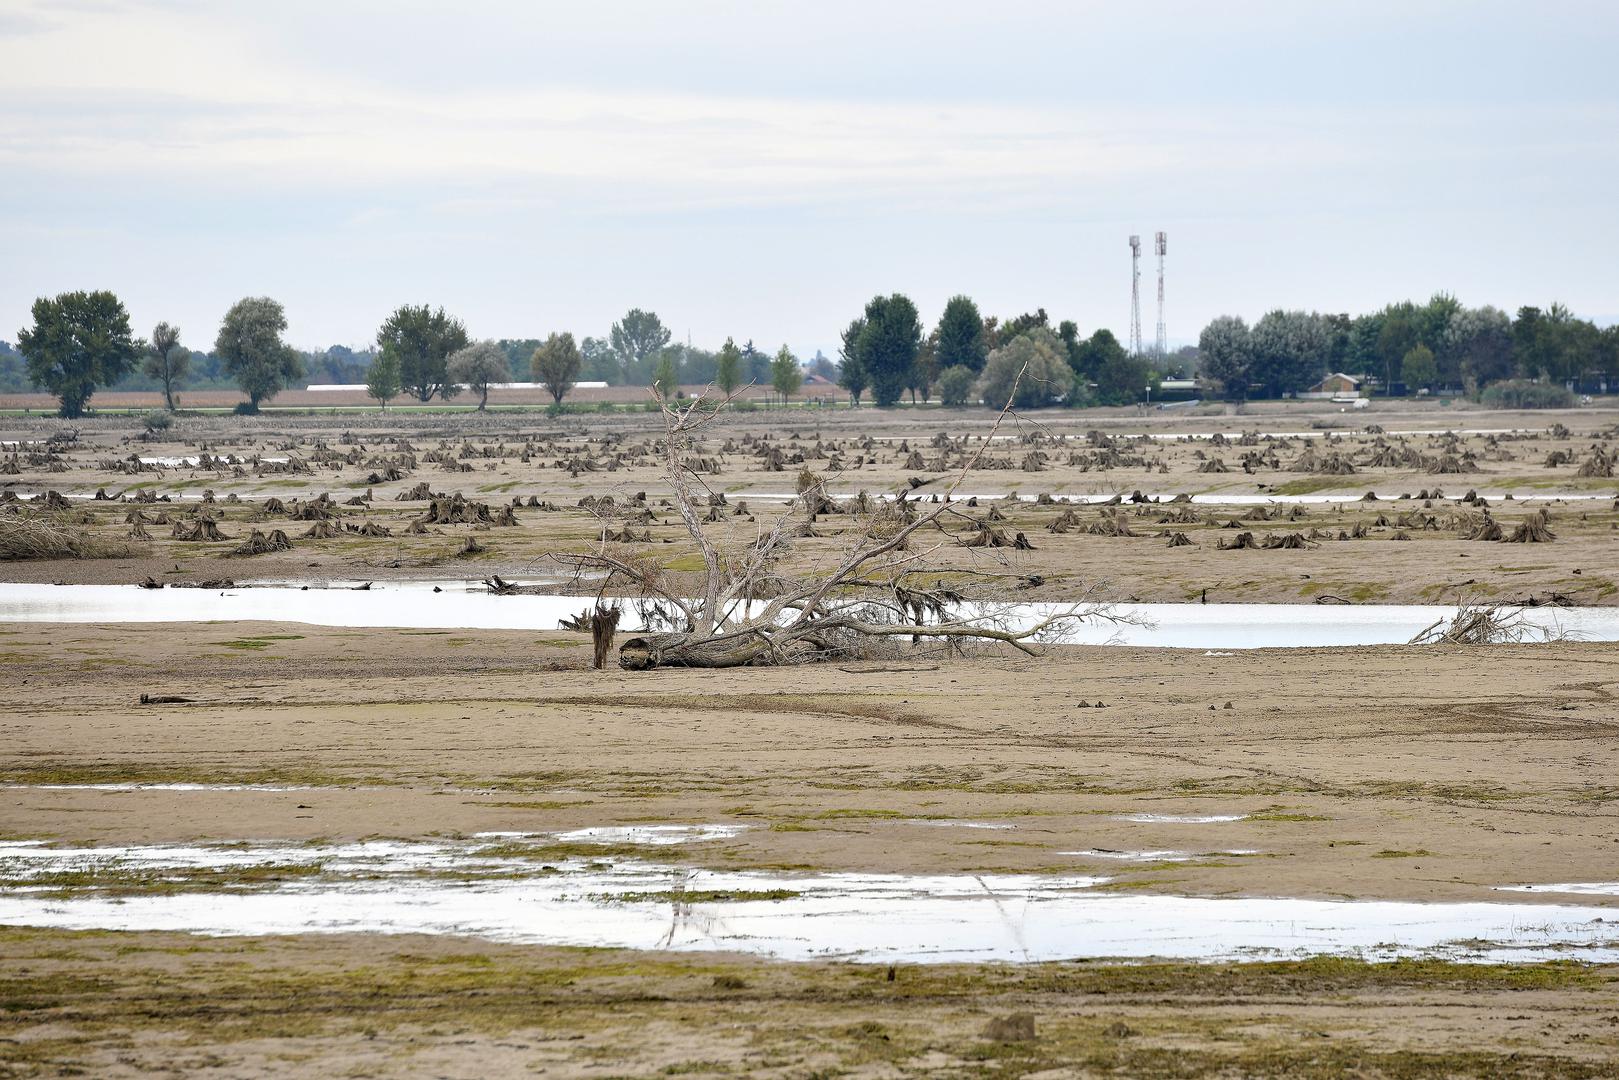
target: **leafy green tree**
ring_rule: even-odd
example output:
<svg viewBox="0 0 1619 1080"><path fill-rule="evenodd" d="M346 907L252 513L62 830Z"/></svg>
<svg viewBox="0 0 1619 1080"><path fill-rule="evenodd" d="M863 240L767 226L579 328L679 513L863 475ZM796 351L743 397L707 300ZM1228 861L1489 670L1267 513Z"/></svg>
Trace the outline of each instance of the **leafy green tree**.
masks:
<svg viewBox="0 0 1619 1080"><path fill-rule="evenodd" d="M1383 363L1377 348L1378 339L1381 332L1383 318L1381 311L1359 315L1352 319L1348 337L1345 360L1340 369L1347 373L1364 374L1374 374L1383 371Z"/></svg>
<svg viewBox="0 0 1619 1080"><path fill-rule="evenodd" d="M154 329L142 365L143 373L161 384L165 398L165 408L170 412L176 411L175 394L189 368L190 352L179 344L180 329L162 321Z"/></svg>
<svg viewBox="0 0 1619 1080"><path fill-rule="evenodd" d="M1351 365L1350 346L1354 320L1346 313L1323 313L1320 318L1328 339L1324 361L1324 368L1326 372L1341 371L1347 372Z"/></svg>
<svg viewBox="0 0 1619 1080"><path fill-rule="evenodd" d="M1514 343L1520 366L1528 374L1559 383L1567 383L1577 380L1588 371L1600 370L1601 334L1593 324L1577 318L1562 304L1554 303L1543 311L1535 307L1521 308L1513 330Z"/></svg>
<svg viewBox="0 0 1619 1080"><path fill-rule="evenodd" d="M25 392L36 387L28 376L26 361L11 343L0 340L0 391L11 392Z"/></svg>
<svg viewBox="0 0 1619 1080"><path fill-rule="evenodd" d="M1128 355L1121 350L1122 355L1115 360L1106 364L1099 370L1096 380L1096 394L1100 403L1107 405L1123 405L1139 402L1158 386L1159 378L1145 357Z"/></svg>
<svg viewBox="0 0 1619 1080"><path fill-rule="evenodd" d="M1261 385L1268 396L1277 396L1306 389L1321 379L1325 373L1331 346L1331 334L1326 320L1317 313L1275 310L1262 317L1252 330L1250 336L1253 358L1250 372L1252 381Z"/></svg>
<svg viewBox="0 0 1619 1080"><path fill-rule="evenodd" d="M470 342L462 321L444 313L442 307L435 311L426 306L401 305L382 325L377 336L378 347L385 352L391 351L398 360L402 388L425 404L436 394L446 401L459 393L460 386L448 375L448 358Z"/></svg>
<svg viewBox="0 0 1619 1080"><path fill-rule="evenodd" d="M1010 342L1018 336L1036 328L1049 329L1049 316L1043 307L1034 312L1021 314L998 326L999 340L1002 344Z"/></svg>
<svg viewBox="0 0 1619 1080"><path fill-rule="evenodd" d="M697 384L708 386L716 382L719 358L718 351L711 351L689 345L670 346L678 350L680 354L677 365L684 383L688 385Z"/></svg>
<svg viewBox="0 0 1619 1080"><path fill-rule="evenodd" d="M1405 354L1402 360L1403 379L1408 385L1423 389L1432 389L1439 380L1439 368L1433 351L1423 344L1419 343Z"/></svg>
<svg viewBox="0 0 1619 1080"><path fill-rule="evenodd" d="M303 375L302 354L282 340L287 324L283 306L269 297L249 297L239 301L230 308L223 319L215 343L215 353L222 359L224 372L235 380L249 399L246 411L256 413L261 405Z"/></svg>
<svg viewBox="0 0 1619 1080"><path fill-rule="evenodd" d="M945 369L940 375L938 381L939 396L942 404L948 407L961 407L967 405L971 400L977 376L973 370L965 365L957 365Z"/></svg>
<svg viewBox="0 0 1619 1080"><path fill-rule="evenodd" d="M333 345L322 351L306 353L304 358L306 373L312 381L321 380L335 384L348 384L367 380L370 364L376 354L375 349L357 352L343 345Z"/></svg>
<svg viewBox="0 0 1619 1080"><path fill-rule="evenodd" d="M1252 360L1250 329L1241 317L1221 316L1211 320L1198 337L1202 371L1205 377L1220 382L1227 398L1246 398Z"/></svg>
<svg viewBox="0 0 1619 1080"><path fill-rule="evenodd" d="M478 411L486 411L490 384L512 381L506 350L491 339L470 344L454 352L447 361L448 380L456 384L467 384L479 397Z"/></svg>
<svg viewBox="0 0 1619 1080"><path fill-rule="evenodd" d="M573 387L583 366L583 357L570 332L553 333L534 352L531 359L531 371L534 379L542 384L553 397L556 405L560 406L566 393Z"/></svg>
<svg viewBox="0 0 1619 1080"><path fill-rule="evenodd" d="M674 357L668 353L663 353L656 363L651 384L654 391L659 397L666 400L673 399L679 392L679 377Z"/></svg>
<svg viewBox="0 0 1619 1080"><path fill-rule="evenodd" d="M798 359L784 343L774 357L771 371L773 388L786 399L790 400L793 394L802 389L803 383L803 371Z"/></svg>
<svg viewBox="0 0 1619 1080"><path fill-rule="evenodd" d="M33 326L19 331L18 348L26 362L30 381L45 388L59 400L59 415L65 418L79 417L98 386L112 383L132 370L142 347L132 337L128 314L121 302L110 291L74 292L36 299L32 307Z"/></svg>
<svg viewBox="0 0 1619 1080"><path fill-rule="evenodd" d="M379 401L380 410L385 411L388 402L401 393L402 389L397 355L388 349L377 353L367 371L366 388L369 396Z"/></svg>
<svg viewBox="0 0 1619 1080"><path fill-rule="evenodd" d="M1395 383L1403 381L1401 366L1404 356L1420 342L1418 317L1415 305L1408 301L1387 306L1380 315L1375 350L1377 364L1383 371L1386 386L1391 389Z"/></svg>
<svg viewBox="0 0 1619 1080"><path fill-rule="evenodd" d="M649 359L670 342L672 335L655 313L634 308L611 327L609 336L613 349L618 353L624 368L624 381L627 386L635 380L632 371L643 370Z"/></svg>
<svg viewBox="0 0 1619 1080"><path fill-rule="evenodd" d="M999 409L1010 399L1016 409L1042 408L1067 396L1072 390L1074 374L1067 360L1066 349L1060 339L1046 328L1037 326L1014 338L988 355L976 392L987 405Z"/></svg>
<svg viewBox="0 0 1619 1080"><path fill-rule="evenodd" d="M866 324L864 317L852 321L842 333L839 353L841 362L838 385L849 392L852 405L859 406L862 396L869 384L869 376L859 354L859 341Z"/></svg>
<svg viewBox="0 0 1619 1080"><path fill-rule="evenodd" d="M1544 314L1538 306L1523 306L1518 309L1512 325L1513 348L1515 365L1520 372L1527 375L1539 373L1545 366L1545 344L1550 338L1544 327Z"/></svg>
<svg viewBox="0 0 1619 1080"><path fill-rule="evenodd" d="M741 352L729 336L719 352L716 368L715 382L722 394L728 397L736 391L741 384Z"/></svg>
<svg viewBox="0 0 1619 1080"><path fill-rule="evenodd" d="M865 325L858 341L858 356L869 378L876 403L879 407L889 407L898 403L913 374L913 367L921 338L921 326L916 307L908 297L897 293L887 297L877 296L865 307Z"/></svg>
<svg viewBox="0 0 1619 1080"><path fill-rule="evenodd" d="M929 333L919 344L908 382L914 404L920 394L920 400L924 403L929 401L933 385L938 376L939 368L936 335Z"/></svg>
<svg viewBox="0 0 1619 1080"><path fill-rule="evenodd" d="M943 370L957 365L964 366L975 373L982 370L989 351L985 336L984 321L975 302L965 295L957 295L948 300L936 329L937 342L936 353L938 367Z"/></svg>
<svg viewBox="0 0 1619 1080"><path fill-rule="evenodd" d="M1616 379L1619 379L1619 324L1613 324L1603 329L1600 334L1598 358L1596 367L1609 389L1613 388Z"/></svg>
<svg viewBox="0 0 1619 1080"><path fill-rule="evenodd" d="M1127 352L1111 331L1100 327L1090 338L1080 343L1077 354L1078 362L1078 373L1082 378L1099 382L1105 369L1125 361L1128 357Z"/></svg>
<svg viewBox="0 0 1619 1080"><path fill-rule="evenodd" d="M582 381L601 381L613 385L625 385L622 381L623 370L616 353L608 340L587 335L579 344L582 361Z"/></svg>
<svg viewBox="0 0 1619 1080"><path fill-rule="evenodd" d="M756 349L750 338L741 349L742 365L745 380L749 383L761 386L770 383L772 357L761 350Z"/></svg>
<svg viewBox="0 0 1619 1080"><path fill-rule="evenodd" d="M543 344L543 339L498 339L496 342L506 354L509 369L513 374L527 370L531 362L533 352Z"/></svg>
<svg viewBox="0 0 1619 1080"><path fill-rule="evenodd" d="M1451 319L1446 332L1446 349L1458 362L1460 380L1472 391L1512 376L1513 370L1511 318L1505 313L1490 305L1479 308L1461 309Z"/></svg>
<svg viewBox="0 0 1619 1080"><path fill-rule="evenodd" d="M1059 324L1058 336L1067 351L1070 364L1077 373L1079 370L1079 350L1081 345L1077 323L1072 320L1064 320Z"/></svg>
<svg viewBox="0 0 1619 1080"><path fill-rule="evenodd" d="M1450 325L1463 309L1458 300L1451 294L1440 292L1434 294L1428 302L1414 311L1417 341L1433 353L1435 360L1435 374L1432 380L1424 382L1406 375L1406 381L1421 386L1433 386L1443 383L1460 382L1460 360L1450 349Z"/></svg>

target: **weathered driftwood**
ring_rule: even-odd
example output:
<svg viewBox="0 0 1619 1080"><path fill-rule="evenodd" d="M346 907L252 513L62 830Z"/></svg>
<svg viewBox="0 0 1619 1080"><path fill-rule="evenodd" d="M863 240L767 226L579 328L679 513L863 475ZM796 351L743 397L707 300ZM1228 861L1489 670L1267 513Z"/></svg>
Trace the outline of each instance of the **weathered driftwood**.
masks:
<svg viewBox="0 0 1619 1080"><path fill-rule="evenodd" d="M1559 630L1531 624L1523 618L1522 608L1493 604L1471 604L1463 603L1453 617L1438 619L1412 638L1409 644L1442 644L1479 645L1555 640L1564 635Z"/></svg>
<svg viewBox="0 0 1619 1080"><path fill-rule="evenodd" d="M607 656L611 651L622 612L618 606L609 607L598 602L590 620L590 627L593 643L593 667L597 670L602 670L605 666Z"/></svg>
<svg viewBox="0 0 1619 1080"><path fill-rule="evenodd" d="M595 552L551 554L552 559L580 573L602 574L599 588L627 591L639 598L649 630L625 641L619 650L619 666L632 671L669 666L715 668L877 656L912 643L1001 642L1028 653L1059 626L1074 620L1134 621L1097 602L1080 603L1032 625L1013 630L995 608L962 608L962 597L914 588L929 554L962 542L943 529L942 515L964 516L953 507L953 494L993 441L986 437L943 492L924 508L907 498L911 489L905 486L864 514L856 507L838 508L825 489L823 479L806 469L800 473L797 497L769 530L759 530L750 543L721 546L718 533L735 519L708 520L715 503L690 459L693 434L718 416L731 400L703 396L684 404L655 397L666 423L660 453L675 509L704 562L695 588L689 575L667 575L660 562L618 546L605 520ZM850 546L824 574L789 577L780 562L795 539L804 535L815 515L834 510L855 517L843 534ZM983 521L966 519L974 528L965 545L1029 550L1025 534L1009 538ZM598 499L586 508L603 519L613 508ZM991 436L1010 412L1009 402L990 429Z"/></svg>

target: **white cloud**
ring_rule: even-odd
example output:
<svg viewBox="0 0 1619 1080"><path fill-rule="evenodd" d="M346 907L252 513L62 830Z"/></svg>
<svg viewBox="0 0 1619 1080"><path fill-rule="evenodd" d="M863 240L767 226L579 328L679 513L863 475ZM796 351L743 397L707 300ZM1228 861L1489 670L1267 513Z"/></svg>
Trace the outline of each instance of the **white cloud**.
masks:
<svg viewBox="0 0 1619 1080"><path fill-rule="evenodd" d="M1355 151L1339 132L1310 129L1280 113L1264 119L1193 109L1098 109L1067 105L880 102L614 90L609 86L531 86L496 92L475 83L464 90L414 89L406 78L383 84L335 70L293 65L257 45L241 26L177 9L135 5L92 17L60 19L49 32L0 42L0 97L7 101L0 167L93 175L110 167L151 176L301 184L315 188L430 183L478 184L539 179L598 182L660 189L681 200L813 198L825 192L998 191L1227 167L1308 168L1340 162Z"/></svg>
<svg viewBox="0 0 1619 1080"><path fill-rule="evenodd" d="M1010 0L989 13L978 3L615 3L590 5L291 0L255 5L184 0L8 1L0 29L0 228L13 242L0 259L0 329L15 326L32 294L92 282L119 288L161 316L205 326L234 296L274 290L307 340L362 340L393 296L441 296L488 333L600 329L629 303L666 305L703 340L751 332L812 353L871 291L912 290L924 307L965 288L996 312L1046 306L1090 324L1121 321L1124 235L1172 230L1174 327L1279 303L1345 309L1445 287L1503 306L1553 296L1607 311L1619 222L1607 190L1619 169L1619 99L1598 63L1619 22L1604 6L1573 2L1533 17L1504 2L1425 5L1369 0L1352 10L1251 0L1216 6L1168 0L1149 9Z"/></svg>

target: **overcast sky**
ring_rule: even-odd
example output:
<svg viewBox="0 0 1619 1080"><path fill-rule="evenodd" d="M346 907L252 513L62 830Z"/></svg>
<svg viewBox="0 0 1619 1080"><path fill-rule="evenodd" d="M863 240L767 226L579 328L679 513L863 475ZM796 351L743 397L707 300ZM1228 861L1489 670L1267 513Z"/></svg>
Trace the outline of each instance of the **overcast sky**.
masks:
<svg viewBox="0 0 1619 1080"><path fill-rule="evenodd" d="M1035 308L1123 334L1129 317L1129 233L1169 232L1167 319L1171 341L1191 340L1208 317L1287 306L1356 312L1446 289L1471 305L1564 302L1589 317L1619 314L1619 6L1610 1L1088 2L543 2L0 0L0 337L13 340L35 296L84 287L116 290L143 334L160 318L179 323L193 347L209 347L224 309L242 295L272 295L287 305L291 340L305 347L366 344L390 309L405 301L443 304L480 337L601 334L630 305L656 310L680 336L834 352L838 331L875 292L908 292L930 324L957 291L1003 317ZM1152 337L1154 280L1144 265L1144 329Z"/></svg>

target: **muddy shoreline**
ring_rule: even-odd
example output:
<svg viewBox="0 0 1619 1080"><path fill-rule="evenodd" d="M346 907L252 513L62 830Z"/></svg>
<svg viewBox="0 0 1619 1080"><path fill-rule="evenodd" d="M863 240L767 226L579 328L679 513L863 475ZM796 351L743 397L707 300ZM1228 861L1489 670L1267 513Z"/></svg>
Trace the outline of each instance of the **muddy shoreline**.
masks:
<svg viewBox="0 0 1619 1080"><path fill-rule="evenodd" d="M751 826L701 857L720 867L887 872L1106 872L1147 891L1218 895L1490 900L1495 885L1619 880L1610 761L1619 751L1619 660L1610 644L1261 650L1224 656L1156 649L1063 647L1038 658L965 660L943 665L826 665L728 672L721 690L707 672L591 672L587 638L557 632L360 630L289 624L6 625L0 637L16 696L6 713L0 780L23 785L164 782L316 785L318 793L127 791L9 786L0 800L0 831L9 837L109 843L396 837L710 821ZM1093 850L1261 851L1254 857L1128 864L1058 853ZM1243 820L1205 824L1124 820L1136 815L1236 815ZM997 822L1006 830L936 828L934 821ZM188 697L182 704L139 705L140 693Z"/></svg>
<svg viewBox="0 0 1619 1080"><path fill-rule="evenodd" d="M31 881L13 856L6 896L43 888L62 911L93 896L124 913L222 897L237 905L345 887L344 852L492 848L514 864L432 863L412 887L520 895L528 879L577 883L667 930L760 926L775 905L836 904L814 885L849 874L891 882L973 880L997 904L1223 904L1278 898L1367 910L1384 903L1582 913L1549 962L1469 963L1505 943L1461 940L1435 956L1386 964L1374 946L1310 960L1116 964L1092 941L1058 964L773 963L718 951L550 947L479 940L447 923L432 935L254 933L244 937L0 925L0 1075L137 1075L158 1068L237 1074L632 1075L1026 1075L1605 1075L1619 1047L1615 969L1597 963L1619 911L1619 655L1609 642L1234 650L1056 645L1035 656L926 657L725 671L594 672L586 637L545 629L328 627L224 612L217 623L0 623L0 845L103 853ZM1434 410L1339 418L1318 409L1259 409L1243 417L1055 417L1062 442L997 444L977 489L1021 494L957 507L1031 539L1033 550L990 552L942 543L940 582L989 580L1020 603L1070 601L1104 580L1114 600L1350 606L1567 599L1608 613L1618 601L1616 481L1576 472L1613 439L1611 411L1508 416ZM641 452L649 418L605 416L599 429L529 417L389 417L183 421L161 441L135 441L132 423L96 418L67 453L20 460L3 491L130 494L150 502L71 500L98 537L123 543L137 513L150 537L117 558L5 563L11 582L361 581L543 577L547 552L588 550L604 525L648 531L633 547L681 583L693 557ZM763 469L771 445L819 470L838 454L837 494L935 488L928 462L941 414L833 417L795 428L755 415L714 440L728 542L745 546L783 507L747 492L791 490L798 463ZM1552 497L1486 501L1506 533L1547 509L1549 544L1465 540L1468 489ZM410 532L432 503L396 497L420 483L515 515L516 525L453 521ZM794 547L790 568L812 573L845 543L846 516L827 512ZM269 507L325 492L337 507L329 537ZM645 848L610 830L672 830L701 823L719 830L702 842ZM1473 461L1476 474L1364 464L1383 452ZM177 541L158 520L211 515L228 541ZM287 531L293 550L245 558L228 554L252 529ZM236 453L244 465L147 469L128 458ZM266 850L264 865L174 866L176 847L210 861ZM1357 461L1350 475L1296 471L1310 452ZM1242 532L1312 538L1279 549L1225 546ZM1136 491L1224 497L1224 503L1131 503ZM386 454L418 457L399 479L370 482ZM1215 439L1107 440L1171 426ZM1038 493L1120 499L1113 507L1038 502ZM1453 440L1433 432L1442 416L1480 430ZM48 421L5 422L12 436L56 430ZM1044 925L997 913L984 932ZM607 495L616 507L603 518L577 505ZM1288 437L1237 445L1260 425ZM1080 878L1076 893L1031 901Z"/></svg>

